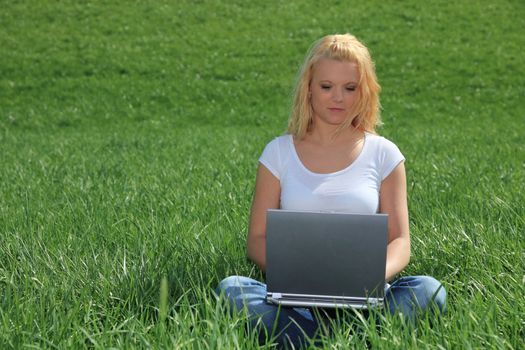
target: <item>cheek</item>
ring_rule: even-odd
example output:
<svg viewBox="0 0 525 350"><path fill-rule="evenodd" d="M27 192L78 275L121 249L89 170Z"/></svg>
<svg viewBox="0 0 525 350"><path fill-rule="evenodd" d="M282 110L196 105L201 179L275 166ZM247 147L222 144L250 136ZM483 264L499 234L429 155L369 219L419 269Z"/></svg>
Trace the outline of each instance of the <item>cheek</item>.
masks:
<svg viewBox="0 0 525 350"><path fill-rule="evenodd" d="M323 100L322 96L316 95L312 95L311 101L310 102L313 109L316 110L320 109L324 103Z"/></svg>
<svg viewBox="0 0 525 350"><path fill-rule="evenodd" d="M318 99L316 93L311 93L309 97L309 101L312 106L316 104Z"/></svg>
<svg viewBox="0 0 525 350"><path fill-rule="evenodd" d="M312 92L311 101L313 103L317 103L315 104L323 103L327 98L326 93L324 94L320 92L314 92L313 94Z"/></svg>
<svg viewBox="0 0 525 350"><path fill-rule="evenodd" d="M357 100L358 98L357 93L352 93L354 94L350 94L347 99L347 103L350 104L354 104Z"/></svg>

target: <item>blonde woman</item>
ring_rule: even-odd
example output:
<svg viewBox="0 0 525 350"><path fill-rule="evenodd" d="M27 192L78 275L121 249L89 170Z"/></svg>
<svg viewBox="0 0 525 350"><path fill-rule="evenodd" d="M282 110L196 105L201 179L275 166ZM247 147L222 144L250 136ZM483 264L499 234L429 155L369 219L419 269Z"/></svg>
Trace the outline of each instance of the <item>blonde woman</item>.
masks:
<svg viewBox="0 0 525 350"><path fill-rule="evenodd" d="M385 213L389 215L386 275L385 298L386 310L391 313L400 313L410 320L429 310L445 311L446 291L438 281L429 276L418 276L395 278L410 262L410 244L404 157L394 143L376 134L375 128L380 124L379 107L379 85L368 49L351 34L325 36L314 44L307 55L297 81L287 134L276 138L267 145L260 158L252 207L247 242L248 257L264 271L266 266L265 251L266 213L268 209L323 210L359 213ZM304 343L305 337L314 337L320 325L319 315L306 308L279 308L265 302L266 284L243 276L231 276L222 281L216 291L224 295L237 310L245 309L252 318L253 326L258 325L264 328L259 334L262 343L271 335L281 344L291 343L296 346Z"/></svg>

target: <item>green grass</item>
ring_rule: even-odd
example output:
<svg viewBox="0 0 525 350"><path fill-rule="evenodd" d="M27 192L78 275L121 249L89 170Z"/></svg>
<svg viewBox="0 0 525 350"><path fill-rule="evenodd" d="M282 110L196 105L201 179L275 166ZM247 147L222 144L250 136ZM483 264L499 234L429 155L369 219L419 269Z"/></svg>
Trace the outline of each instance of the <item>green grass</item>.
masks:
<svg viewBox="0 0 525 350"><path fill-rule="evenodd" d="M307 47L317 38L331 32L353 32L371 48L381 84L384 127L379 132L396 142L406 157L413 253L406 275L430 274L443 282L449 293L447 314L430 328L426 318L410 333L396 317L387 317L379 330L369 321L339 327L333 336L322 341L325 348L488 348L517 349L525 347L525 307L522 301L525 290L525 196L522 190L525 173L525 58L521 48L525 46L525 5L519 1L435 2L330 1L321 3L177 1L115 2L36 1L4 2L0 16L0 348L256 348L255 334L244 332L245 316L228 316L223 303L217 303L211 292L219 280L231 274L263 277L245 257L245 238L257 160L265 144L285 129L293 80Z"/></svg>

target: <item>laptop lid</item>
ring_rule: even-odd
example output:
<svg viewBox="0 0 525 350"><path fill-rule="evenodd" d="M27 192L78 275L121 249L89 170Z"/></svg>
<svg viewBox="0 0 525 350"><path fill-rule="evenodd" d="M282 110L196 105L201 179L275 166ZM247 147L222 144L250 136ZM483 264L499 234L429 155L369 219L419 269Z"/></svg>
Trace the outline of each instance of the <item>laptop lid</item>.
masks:
<svg viewBox="0 0 525 350"><path fill-rule="evenodd" d="M361 298L383 298L384 294L387 236L387 224L388 216L384 214L361 214L276 210L268 210L267 215L266 244L266 274L267 290L269 294L320 296Z"/></svg>

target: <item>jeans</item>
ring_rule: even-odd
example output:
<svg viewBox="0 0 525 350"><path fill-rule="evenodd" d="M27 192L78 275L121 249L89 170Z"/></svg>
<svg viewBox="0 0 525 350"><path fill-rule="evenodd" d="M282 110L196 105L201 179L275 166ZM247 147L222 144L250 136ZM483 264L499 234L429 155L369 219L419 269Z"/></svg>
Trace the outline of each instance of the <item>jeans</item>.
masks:
<svg viewBox="0 0 525 350"><path fill-rule="evenodd" d="M315 312L310 308L279 307L275 305L266 303L266 285L251 278L240 276L230 276L220 282L215 291L218 295L224 295L233 309L239 312L247 311L250 321L250 328L259 330L259 343L264 343L269 336L274 336L275 341L281 346L292 345L292 347L299 347L305 343L306 337L313 338L317 335L323 320L319 312ZM446 291L439 281L429 276L407 276L399 279L385 287L385 309L392 315L400 313L408 320L415 320L417 316L429 311L443 313L446 308Z"/></svg>

